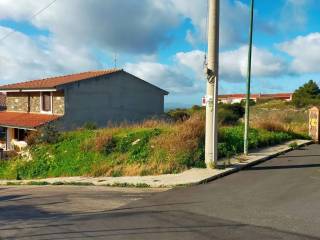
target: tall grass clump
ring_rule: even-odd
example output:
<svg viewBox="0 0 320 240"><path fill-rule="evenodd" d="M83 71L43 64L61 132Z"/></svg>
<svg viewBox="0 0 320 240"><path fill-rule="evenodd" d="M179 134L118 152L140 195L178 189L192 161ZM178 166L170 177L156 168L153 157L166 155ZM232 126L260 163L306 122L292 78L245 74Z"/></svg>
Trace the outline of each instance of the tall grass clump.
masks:
<svg viewBox="0 0 320 240"><path fill-rule="evenodd" d="M171 131L161 135L153 140L152 144L154 147L155 156L154 154L153 159L156 163L164 162L165 168L161 170L163 173L172 172L172 171L177 172L188 168L192 166L200 167L204 167L204 151L205 119L205 115L202 113L195 114L189 119L179 124L173 125Z"/></svg>

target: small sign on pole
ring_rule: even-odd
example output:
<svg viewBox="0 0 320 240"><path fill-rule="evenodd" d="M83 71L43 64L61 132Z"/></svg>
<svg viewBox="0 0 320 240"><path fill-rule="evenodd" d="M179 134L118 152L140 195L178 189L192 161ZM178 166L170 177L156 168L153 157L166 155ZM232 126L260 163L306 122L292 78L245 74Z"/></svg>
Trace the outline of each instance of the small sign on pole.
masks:
<svg viewBox="0 0 320 240"><path fill-rule="evenodd" d="M206 97L202 97L202 106L205 107L206 105Z"/></svg>
<svg viewBox="0 0 320 240"><path fill-rule="evenodd" d="M320 116L320 109L317 107L312 107L309 111L309 135L315 142L319 143L320 124L319 120Z"/></svg>

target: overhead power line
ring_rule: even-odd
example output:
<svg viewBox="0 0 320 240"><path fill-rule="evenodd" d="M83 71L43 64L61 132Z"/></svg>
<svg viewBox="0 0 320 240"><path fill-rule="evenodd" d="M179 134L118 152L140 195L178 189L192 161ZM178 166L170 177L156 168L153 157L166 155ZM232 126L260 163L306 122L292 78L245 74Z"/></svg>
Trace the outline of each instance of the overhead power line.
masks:
<svg viewBox="0 0 320 240"><path fill-rule="evenodd" d="M33 14L28 20L30 21L39 15L53 5L57 0L54 0L47 5ZM13 29L13 30L10 31L2 37L0 38L0 42L4 41L6 39L11 35L17 31Z"/></svg>

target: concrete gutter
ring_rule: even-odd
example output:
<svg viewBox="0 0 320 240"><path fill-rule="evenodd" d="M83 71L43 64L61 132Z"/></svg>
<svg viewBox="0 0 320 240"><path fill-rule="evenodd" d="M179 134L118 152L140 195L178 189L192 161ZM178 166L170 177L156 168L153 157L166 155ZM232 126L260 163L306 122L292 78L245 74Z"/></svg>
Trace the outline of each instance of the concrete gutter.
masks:
<svg viewBox="0 0 320 240"><path fill-rule="evenodd" d="M0 180L0 185L85 185L106 186L129 187L152 187L156 188L163 187L175 187L201 184L209 182L236 172L248 167L261 163L277 156L293 150L289 145L292 143L296 142L299 148L312 143L312 141L306 140L295 140L271 147L260 149L253 152L247 157L239 155L231 159L225 159L220 161L222 164L227 166L227 167L216 169L204 169L194 168L178 174L170 174L155 176L144 176L122 177L99 177L95 178L89 177L64 177L43 179L25 180Z"/></svg>

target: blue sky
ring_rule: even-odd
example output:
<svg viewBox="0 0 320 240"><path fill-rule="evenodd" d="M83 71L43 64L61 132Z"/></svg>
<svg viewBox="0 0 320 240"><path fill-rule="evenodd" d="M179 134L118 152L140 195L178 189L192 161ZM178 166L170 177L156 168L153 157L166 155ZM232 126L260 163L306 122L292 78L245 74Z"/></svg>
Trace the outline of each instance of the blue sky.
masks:
<svg viewBox="0 0 320 240"><path fill-rule="evenodd" d="M58 0L39 15L33 18L31 16L52 2L52 0L22 0L18 1L0 0L0 38L11 31L16 31L0 43L0 84L9 83L77 72L113 67L115 54L117 58L117 66L167 90L171 93L166 100L167 106L188 106L201 103L201 98L204 94L206 82L202 69L206 47L206 30L207 0L70 0L66 1ZM316 0L280 0L276 1L256 0L255 11L252 91L264 93L273 92L291 92L309 79L320 80L320 46L319 15L320 7ZM249 14L249 0L221 0L220 55L220 94L244 92L245 86Z"/></svg>

